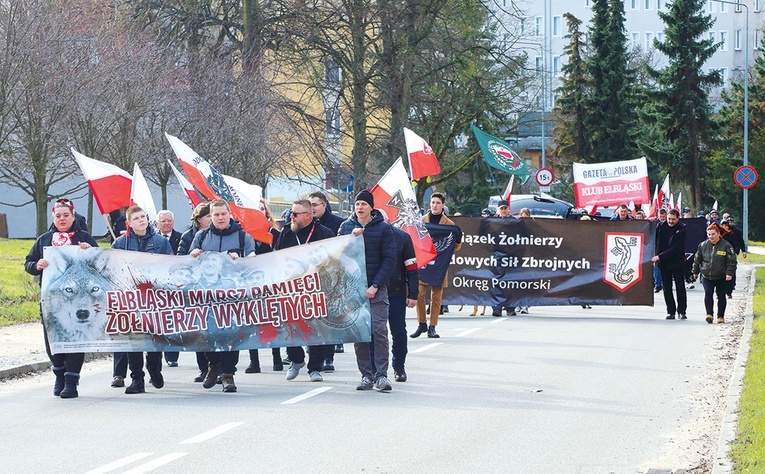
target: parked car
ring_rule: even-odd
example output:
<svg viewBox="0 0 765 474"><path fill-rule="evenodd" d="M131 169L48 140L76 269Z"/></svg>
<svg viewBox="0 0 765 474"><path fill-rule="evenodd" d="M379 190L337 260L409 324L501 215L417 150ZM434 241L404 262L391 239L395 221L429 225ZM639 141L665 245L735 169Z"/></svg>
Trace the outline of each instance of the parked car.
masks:
<svg viewBox="0 0 765 474"><path fill-rule="evenodd" d="M573 205L565 201L547 196L543 197L531 194L514 195L511 196L510 205L511 214L517 215L522 208L529 208L532 217L558 218L575 220L580 218L581 214L575 210ZM495 214L497 211L497 204L502 199L501 196L490 196L488 208Z"/></svg>

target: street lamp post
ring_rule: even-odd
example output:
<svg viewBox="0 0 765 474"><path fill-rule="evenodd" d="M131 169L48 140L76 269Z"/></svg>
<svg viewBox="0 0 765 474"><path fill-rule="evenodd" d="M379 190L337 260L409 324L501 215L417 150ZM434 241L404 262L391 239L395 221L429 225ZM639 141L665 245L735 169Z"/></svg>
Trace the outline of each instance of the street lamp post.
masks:
<svg viewBox="0 0 765 474"><path fill-rule="evenodd" d="M742 6L745 10L745 42L744 46L745 56L743 114L743 165L748 166L748 130L749 126L748 122L749 108L748 102L749 84L748 75L749 77L749 9L747 5L738 1L716 0L711 0L719 3L730 4L736 6L736 12L739 13ZM748 244L748 189L743 189L743 235L746 244Z"/></svg>

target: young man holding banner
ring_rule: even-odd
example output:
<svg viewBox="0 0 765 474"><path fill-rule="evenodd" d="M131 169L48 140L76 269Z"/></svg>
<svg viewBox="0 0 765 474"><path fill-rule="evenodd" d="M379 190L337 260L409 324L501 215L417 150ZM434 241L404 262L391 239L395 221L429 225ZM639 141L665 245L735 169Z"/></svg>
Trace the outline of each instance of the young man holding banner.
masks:
<svg viewBox="0 0 765 474"><path fill-rule="evenodd" d="M233 260L255 254L255 241L231 216L229 204L220 198L210 202L210 212L212 216L212 224L208 229L198 232L195 236L191 246L190 255L196 259L205 251L220 252L226 254ZM208 370L203 382L203 387L207 389L211 388L216 384L218 375L222 375L223 392L236 392L237 388L234 381L234 375L239 358L239 350L234 351L206 352L205 355L208 361Z"/></svg>
<svg viewBox="0 0 765 474"><path fill-rule="evenodd" d="M357 236L363 235L365 247L366 272L368 288L365 293L370 302L372 333L372 344L374 344L374 365L371 358L370 343L355 343L354 346L358 367L363 377L356 390L369 390L373 388L382 392L392 391L392 387L387 377L387 373L389 353L387 328L389 303L388 299L387 282L396 265L396 246L394 233L390 225L384 222L382 214L374 208L374 197L370 191L364 190L357 195L354 205L354 214L339 227L338 235L353 234Z"/></svg>

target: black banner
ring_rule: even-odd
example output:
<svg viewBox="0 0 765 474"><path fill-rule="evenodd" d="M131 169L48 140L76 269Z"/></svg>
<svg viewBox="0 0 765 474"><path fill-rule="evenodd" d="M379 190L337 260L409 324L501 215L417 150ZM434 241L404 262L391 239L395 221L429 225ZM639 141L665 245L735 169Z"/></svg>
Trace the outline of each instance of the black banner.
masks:
<svg viewBox="0 0 765 474"><path fill-rule="evenodd" d="M609 305L653 305L651 258L654 254L655 227L648 221L615 221L601 222L548 219L511 219L454 217L455 224L463 231L462 249L452 256L449 272L448 290L444 292L443 304L522 306L527 305L540 306L586 304Z"/></svg>
<svg viewBox="0 0 765 474"><path fill-rule="evenodd" d="M426 227L430 235L437 253L436 258L423 267L419 269L419 280L430 285L440 287L442 285L454 253L455 245L461 241L462 237L462 233L459 227L449 225L431 224L427 223Z"/></svg>

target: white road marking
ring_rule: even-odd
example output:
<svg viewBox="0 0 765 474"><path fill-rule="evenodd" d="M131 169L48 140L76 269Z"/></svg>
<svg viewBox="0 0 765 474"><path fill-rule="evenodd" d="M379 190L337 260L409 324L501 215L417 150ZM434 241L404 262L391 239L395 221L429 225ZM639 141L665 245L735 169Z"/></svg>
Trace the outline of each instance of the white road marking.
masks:
<svg viewBox="0 0 765 474"><path fill-rule="evenodd" d="M307 399L318 395L332 389L332 387L320 387L322 388L315 389L301 395L285 401L280 404L294 404Z"/></svg>
<svg viewBox="0 0 765 474"><path fill-rule="evenodd" d="M438 342L440 343L432 343L419 348L415 350L412 350L407 353L411 354L420 353L441 345L442 343Z"/></svg>
<svg viewBox="0 0 765 474"><path fill-rule="evenodd" d="M124 474L138 474L145 473L167 464L183 457L190 453L179 452L175 452L161 457L157 459L147 463L140 465L135 468L125 472Z"/></svg>
<svg viewBox="0 0 765 474"><path fill-rule="evenodd" d="M243 422L231 422L218 427L185 440L179 444L193 444L200 443L225 432L235 428L243 424Z"/></svg>
<svg viewBox="0 0 765 474"><path fill-rule="evenodd" d="M480 331L483 328L472 328L474 329L469 329L457 334L453 337L464 337L473 333Z"/></svg>
<svg viewBox="0 0 765 474"><path fill-rule="evenodd" d="M502 322L509 320L509 317L497 317L495 320L490 323L490 324L494 324Z"/></svg>
<svg viewBox="0 0 765 474"><path fill-rule="evenodd" d="M103 466L87 472L84 474L104 474L145 458L152 455L154 453L136 453L116 461L110 463Z"/></svg>

